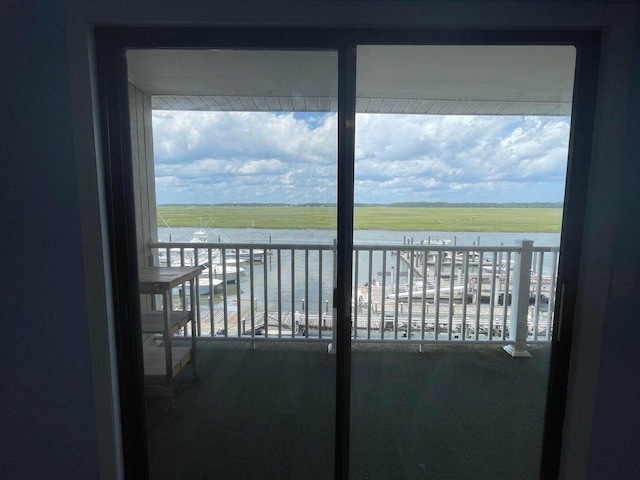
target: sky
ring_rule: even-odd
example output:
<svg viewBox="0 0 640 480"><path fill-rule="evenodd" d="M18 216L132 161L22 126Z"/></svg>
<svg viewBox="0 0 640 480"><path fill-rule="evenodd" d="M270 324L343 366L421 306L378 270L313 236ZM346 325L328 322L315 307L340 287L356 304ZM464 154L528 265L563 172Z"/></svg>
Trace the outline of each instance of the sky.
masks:
<svg viewBox="0 0 640 480"><path fill-rule="evenodd" d="M357 114L356 122L355 203L434 202L558 202L563 200L570 121L569 117L450 116L382 114ZM336 113L212 112L153 111L153 125L157 204L275 203L336 203L337 193L337 118Z"/></svg>

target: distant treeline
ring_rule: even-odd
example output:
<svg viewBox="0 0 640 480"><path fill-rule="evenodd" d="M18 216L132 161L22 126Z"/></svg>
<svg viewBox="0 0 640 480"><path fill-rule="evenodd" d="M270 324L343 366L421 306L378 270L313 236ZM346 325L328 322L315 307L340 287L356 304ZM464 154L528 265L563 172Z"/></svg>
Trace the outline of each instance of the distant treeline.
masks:
<svg viewBox="0 0 640 480"><path fill-rule="evenodd" d="M563 208L563 202L529 202L507 203L489 203L485 202L475 203L467 202L463 203L441 202L398 202L396 203L382 204L360 203L356 203L354 207L363 207L420 208L548 208L559 209ZM163 204L163 206L208 206L231 207L335 207L336 203L302 203L298 204L278 203L220 203L216 204Z"/></svg>

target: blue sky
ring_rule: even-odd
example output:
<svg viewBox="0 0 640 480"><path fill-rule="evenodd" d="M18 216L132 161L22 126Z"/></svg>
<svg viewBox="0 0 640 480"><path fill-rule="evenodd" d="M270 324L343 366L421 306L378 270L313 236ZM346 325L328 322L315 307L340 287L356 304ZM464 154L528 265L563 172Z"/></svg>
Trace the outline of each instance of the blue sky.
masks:
<svg viewBox="0 0 640 480"><path fill-rule="evenodd" d="M357 114L356 123L355 201L361 203L426 202L554 202L563 200L569 132L569 118L559 117L453 116ZM301 203L332 203L336 201L336 181L337 119L335 114L153 111L153 122L157 204L175 203L196 204L266 202Z"/></svg>

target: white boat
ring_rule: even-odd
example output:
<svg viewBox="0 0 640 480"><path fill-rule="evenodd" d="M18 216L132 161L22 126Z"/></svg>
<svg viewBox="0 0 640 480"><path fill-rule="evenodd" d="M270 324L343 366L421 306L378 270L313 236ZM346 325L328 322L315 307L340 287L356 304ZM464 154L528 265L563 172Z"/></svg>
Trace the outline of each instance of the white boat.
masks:
<svg viewBox="0 0 640 480"><path fill-rule="evenodd" d="M511 260L509 265L504 261L496 265L496 274L503 275L514 271L515 261ZM490 261L488 264L484 264L482 268L483 274L492 274L494 270L493 265Z"/></svg>
<svg viewBox="0 0 640 480"><path fill-rule="evenodd" d="M236 259L237 258L229 256L226 256L225 259L224 263L227 265L232 265L243 264L247 262L246 260L242 259L240 259L238 263ZM221 263L219 253L218 255L213 257L215 262L216 263L220 264Z"/></svg>
<svg viewBox="0 0 640 480"><path fill-rule="evenodd" d="M198 279L198 290L200 296L207 296L212 294L218 286L224 282L221 279L213 278L210 279L208 272L200 275Z"/></svg>
<svg viewBox="0 0 640 480"><path fill-rule="evenodd" d="M167 250L164 248L159 248L158 251L158 265L165 266L177 267L186 266L195 266L195 263L193 259L193 251L190 249L184 249L184 254L182 254L179 248L170 249L170 260L167 259Z"/></svg>
<svg viewBox="0 0 640 480"><path fill-rule="evenodd" d="M438 291L434 283L428 281L425 286L422 281L416 281L411 287L407 285L399 287L397 293L389 293L386 298L393 299L398 298L398 300L411 298L414 299L427 299L434 299L437 292L437 294L439 299L449 299L452 291L450 284L441 283ZM453 298L460 298L464 295L465 289L465 285L453 285Z"/></svg>
<svg viewBox="0 0 640 480"><path fill-rule="evenodd" d="M158 249L158 265L175 267L199 265L207 261L208 253L207 248L195 247L198 248L198 259L194 259L195 251L193 248L174 248L170 249L170 258L167 260L167 249L162 247ZM203 230L194 231L192 239L188 243L206 243L208 239L207 233Z"/></svg>
<svg viewBox="0 0 640 480"><path fill-rule="evenodd" d="M440 245L444 246L452 244L450 239L445 239L438 237L430 237L426 240L422 240L419 245L435 245L433 246Z"/></svg>
<svg viewBox="0 0 640 480"><path fill-rule="evenodd" d="M453 264L457 265L480 266L480 252L472 251L455 251L452 260L451 253L447 251L442 253L441 262L442 265L449 265ZM430 252L428 263L434 265L437 261L437 254ZM482 256L482 266L492 265L491 259L486 256ZM465 260L465 253L466 255L466 263Z"/></svg>
<svg viewBox="0 0 640 480"><path fill-rule="evenodd" d="M237 258L240 262L250 261L257 262L264 262L265 253L264 249L240 249L237 254L235 250L229 250L226 254L226 262L232 261L236 262Z"/></svg>
<svg viewBox="0 0 640 480"><path fill-rule="evenodd" d="M208 241L208 235L206 231L202 230L198 230L193 233L192 240L191 238L190 243L207 243Z"/></svg>
<svg viewBox="0 0 640 480"><path fill-rule="evenodd" d="M245 269L231 265L212 264L211 266L207 263L205 263L200 265L204 268L201 278L205 275L208 279L211 272L211 278L219 280L221 284L225 279L224 275L226 272L226 284L236 284L237 274L242 274Z"/></svg>

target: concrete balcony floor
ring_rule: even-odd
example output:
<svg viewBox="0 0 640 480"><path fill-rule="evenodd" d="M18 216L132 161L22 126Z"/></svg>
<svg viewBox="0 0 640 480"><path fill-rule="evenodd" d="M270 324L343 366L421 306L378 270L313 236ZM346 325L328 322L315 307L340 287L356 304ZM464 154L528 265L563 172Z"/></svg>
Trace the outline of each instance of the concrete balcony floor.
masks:
<svg viewBox="0 0 640 480"><path fill-rule="evenodd" d="M419 353L416 346L358 346L354 349L352 376L351 479L537 479L538 475L550 349L548 345L531 347L532 358L511 358L498 346L438 346ZM166 398L148 398L147 407L151 479L333 479L335 356L327 353L323 344L260 344L253 350L245 344L199 343L199 381L193 382L189 368L179 374L174 407L170 409Z"/></svg>

